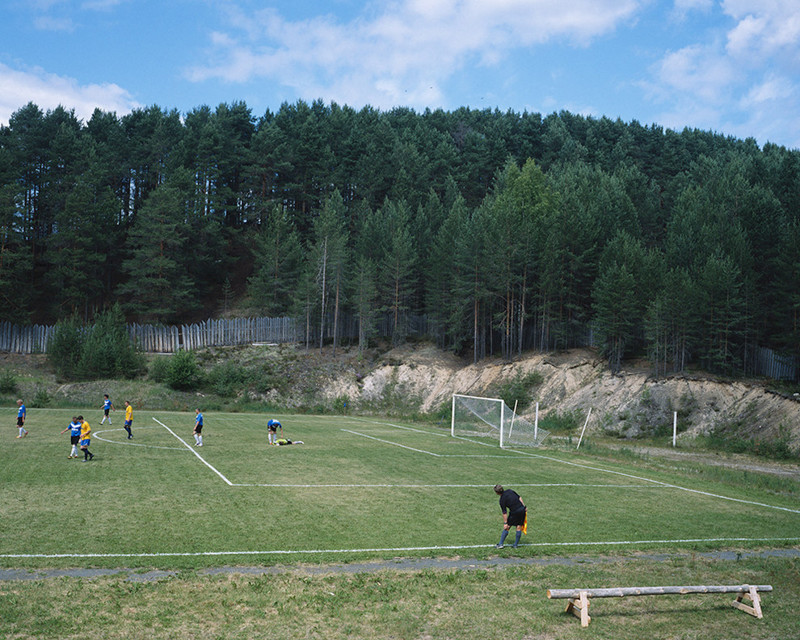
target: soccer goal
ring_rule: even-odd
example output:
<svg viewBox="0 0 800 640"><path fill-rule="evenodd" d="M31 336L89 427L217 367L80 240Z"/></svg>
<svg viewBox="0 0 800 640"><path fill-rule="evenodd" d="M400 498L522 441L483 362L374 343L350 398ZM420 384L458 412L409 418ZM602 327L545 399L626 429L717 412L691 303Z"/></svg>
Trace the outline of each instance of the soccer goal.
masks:
<svg viewBox="0 0 800 640"><path fill-rule="evenodd" d="M454 394L452 400L451 435L463 437L491 437L499 440L500 447L511 446L539 446L548 435L548 431L538 428L538 404L534 424L516 415L501 399Z"/></svg>

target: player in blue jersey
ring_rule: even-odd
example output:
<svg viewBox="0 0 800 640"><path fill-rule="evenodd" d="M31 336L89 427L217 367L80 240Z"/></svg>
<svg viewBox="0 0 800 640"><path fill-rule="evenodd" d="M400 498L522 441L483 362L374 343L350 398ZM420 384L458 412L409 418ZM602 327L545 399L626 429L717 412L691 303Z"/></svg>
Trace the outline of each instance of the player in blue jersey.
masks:
<svg viewBox="0 0 800 640"><path fill-rule="evenodd" d="M109 394L105 394L102 408L104 413L103 417L100 424L104 424L107 418L109 424L112 424L109 412L115 410L112 403L109 398Z"/></svg>
<svg viewBox="0 0 800 640"><path fill-rule="evenodd" d="M22 399L17 400L18 408L17 425L19 432L17 438L22 438L28 435L28 431L24 427L25 422L26 418L26 408L24 404Z"/></svg>
<svg viewBox="0 0 800 640"><path fill-rule="evenodd" d="M70 431L71 445L71 451L68 457L69 459L78 458L78 448L80 440L81 428L82 424L77 417L73 417L71 423L60 433L63 434L68 430Z"/></svg>
<svg viewBox="0 0 800 640"><path fill-rule="evenodd" d="M196 411L196 419L193 433L196 442L195 446L199 447L203 446L202 430L204 418L199 408Z"/></svg>
<svg viewBox="0 0 800 640"><path fill-rule="evenodd" d="M270 445L277 445L277 432L279 428L280 430L281 439L283 436L283 431L281 423L278 421L273 419L269 419L267 423L268 429L268 439Z"/></svg>

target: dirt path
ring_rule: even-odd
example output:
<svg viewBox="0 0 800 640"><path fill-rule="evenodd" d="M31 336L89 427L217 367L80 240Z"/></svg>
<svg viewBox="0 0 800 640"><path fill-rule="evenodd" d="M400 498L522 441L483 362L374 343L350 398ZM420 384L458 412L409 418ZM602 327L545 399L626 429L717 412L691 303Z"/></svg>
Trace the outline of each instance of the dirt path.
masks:
<svg viewBox="0 0 800 640"><path fill-rule="evenodd" d="M582 555L566 556L530 557L499 556L485 560L457 558L400 558L391 560L359 563L312 565L245 566L212 568L199 571L199 575L239 574L250 575L271 575L289 573L314 575L373 573L383 571L397 571L410 572L427 570L464 571L534 565L544 566L555 565L565 566L615 563L635 561L657 562L701 558L719 561L734 561L750 558L778 558L793 559L800 558L800 548L767 549L752 551L720 551L685 553L638 553L626 556L586 556ZM124 568L114 569L75 569L0 569L0 581L39 580L63 577L84 578L123 575L131 582L151 582L176 576L180 572L174 571L153 570L148 572Z"/></svg>

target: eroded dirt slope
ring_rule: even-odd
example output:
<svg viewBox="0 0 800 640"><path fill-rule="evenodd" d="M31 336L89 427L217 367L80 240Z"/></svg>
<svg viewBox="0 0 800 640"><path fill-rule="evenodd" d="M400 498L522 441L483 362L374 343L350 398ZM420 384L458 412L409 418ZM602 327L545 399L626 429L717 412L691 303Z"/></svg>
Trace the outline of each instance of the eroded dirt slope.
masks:
<svg viewBox="0 0 800 640"><path fill-rule="evenodd" d="M688 437L723 427L744 436L775 438L787 436L795 449L800 448L800 401L795 397L770 392L764 384L755 382L721 381L710 378L686 375L654 379L646 369L631 369L613 376L593 351L577 350L561 354L532 354L511 363L491 359L475 364L466 363L431 346L406 345L388 352L362 376L339 376L324 386L324 393L331 398L345 396L356 402L376 403L389 394L406 399L424 412L430 412L449 402L453 392L488 396L504 382L531 371L541 373L543 382L532 390L532 400L540 403L540 415L575 411L584 416L592 408L590 428L634 437L640 430L672 429L673 412L678 411L680 427ZM527 411L532 414L533 404Z"/></svg>

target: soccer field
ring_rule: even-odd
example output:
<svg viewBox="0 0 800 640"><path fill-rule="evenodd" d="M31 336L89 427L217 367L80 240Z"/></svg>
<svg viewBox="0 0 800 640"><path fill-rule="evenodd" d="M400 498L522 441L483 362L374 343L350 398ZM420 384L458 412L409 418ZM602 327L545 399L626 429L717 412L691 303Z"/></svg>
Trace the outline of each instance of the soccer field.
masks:
<svg viewBox="0 0 800 640"><path fill-rule="evenodd" d="M69 434L58 435L76 411L35 409L28 414L29 437L16 440L10 428L1 442L3 492L0 496L0 563L4 566L62 566L80 564L99 566L206 566L259 562L324 561L451 553L481 557L494 553L502 522L493 487L497 482L518 491L529 507L529 532L516 554L607 552L612 549L703 548L793 544L800 542L800 504L795 497L705 480L701 474L687 475L593 460L584 454L547 449L500 450L494 442L453 438L444 429L394 420L357 417L205 413L204 447L193 447L194 413L136 411L132 441L122 429L122 412L112 413L114 425L99 425L100 411L83 411L94 431L92 463L69 459ZM266 418L280 419L287 437L305 444L277 447L267 444Z"/></svg>

